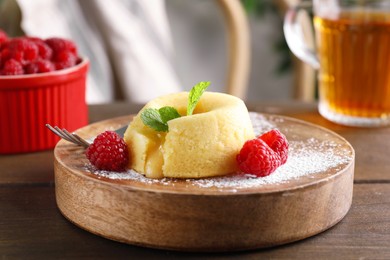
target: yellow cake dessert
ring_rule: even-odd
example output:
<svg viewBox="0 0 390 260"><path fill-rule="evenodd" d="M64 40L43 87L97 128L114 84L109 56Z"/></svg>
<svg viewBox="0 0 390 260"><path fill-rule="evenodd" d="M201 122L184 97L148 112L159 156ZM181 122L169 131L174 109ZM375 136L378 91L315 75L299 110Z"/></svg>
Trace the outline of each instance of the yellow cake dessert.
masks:
<svg viewBox="0 0 390 260"><path fill-rule="evenodd" d="M129 148L130 163L129 167L146 176L152 178L172 177L177 178L198 178L225 175L236 171L237 167L235 158L246 141L255 137L247 109L243 101L236 97L221 93L205 92L201 97L192 115L186 116L189 92L182 92L157 98L147 103L129 125L124 135L124 139ZM142 111L148 108L154 108L158 109L165 106L175 107L181 116L167 122L169 128L169 132L158 132L143 123L141 116Z"/></svg>

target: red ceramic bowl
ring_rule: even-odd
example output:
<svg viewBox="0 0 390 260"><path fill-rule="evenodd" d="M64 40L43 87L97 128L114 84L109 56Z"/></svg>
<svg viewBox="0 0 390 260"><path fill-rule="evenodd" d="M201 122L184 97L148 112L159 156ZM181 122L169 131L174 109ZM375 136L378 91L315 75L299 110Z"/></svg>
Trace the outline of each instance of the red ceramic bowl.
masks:
<svg viewBox="0 0 390 260"><path fill-rule="evenodd" d="M88 113L85 99L86 85L86 80L89 63L88 59L83 59L82 62L75 66L67 69L46 73L15 76L0 76L0 154L31 152L53 148L59 139L45 127L46 123L73 131L87 124L88 120Z"/></svg>

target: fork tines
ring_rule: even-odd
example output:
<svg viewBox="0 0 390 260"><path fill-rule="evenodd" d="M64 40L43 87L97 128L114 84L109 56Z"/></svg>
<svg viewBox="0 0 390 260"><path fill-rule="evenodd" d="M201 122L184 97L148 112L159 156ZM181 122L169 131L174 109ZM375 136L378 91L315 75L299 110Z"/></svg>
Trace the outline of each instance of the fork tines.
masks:
<svg viewBox="0 0 390 260"><path fill-rule="evenodd" d="M46 127L50 130L55 134L63 139L78 145L80 145L86 148L91 144L87 142L87 141L83 139L76 134L75 133L71 133L65 129L62 129L62 130L57 126L52 127L50 124L46 124Z"/></svg>

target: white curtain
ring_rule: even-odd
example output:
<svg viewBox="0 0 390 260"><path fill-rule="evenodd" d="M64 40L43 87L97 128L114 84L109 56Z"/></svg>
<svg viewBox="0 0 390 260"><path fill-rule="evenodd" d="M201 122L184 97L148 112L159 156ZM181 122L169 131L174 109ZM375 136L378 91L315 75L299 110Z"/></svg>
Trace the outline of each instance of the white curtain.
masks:
<svg viewBox="0 0 390 260"><path fill-rule="evenodd" d="M78 45L80 54L89 58L91 63L90 73L88 77L87 98L87 103L106 103L114 100L118 93L127 100L136 103L144 103L155 97L169 93L181 91L176 72L173 65L173 48L170 29L166 13L164 0L74 0L70 1L52 0L17 0L22 13L22 21L21 26L26 34L43 38L52 37L63 37L72 39Z"/></svg>

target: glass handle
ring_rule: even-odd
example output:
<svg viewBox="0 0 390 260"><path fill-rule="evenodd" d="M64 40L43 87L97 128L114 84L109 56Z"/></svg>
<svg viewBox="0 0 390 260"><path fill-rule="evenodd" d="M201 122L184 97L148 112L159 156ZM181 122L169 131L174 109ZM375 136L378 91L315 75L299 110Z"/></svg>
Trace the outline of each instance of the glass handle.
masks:
<svg viewBox="0 0 390 260"><path fill-rule="evenodd" d="M314 49L309 47L305 41L302 24L298 21L298 15L301 11L305 11L307 14L307 10L312 8L312 3L304 1L288 10L285 16L284 23L284 32L287 43L291 51L300 59L314 68L318 70L320 66L318 58Z"/></svg>

